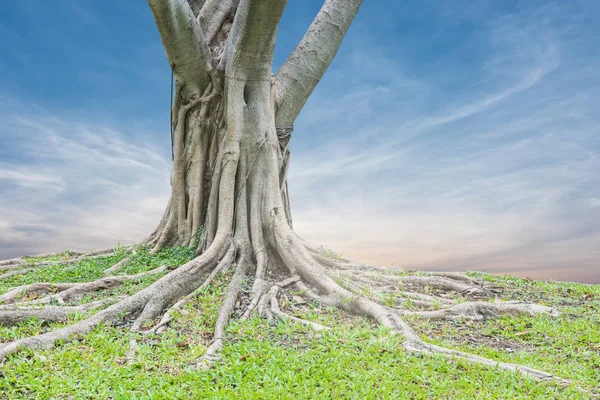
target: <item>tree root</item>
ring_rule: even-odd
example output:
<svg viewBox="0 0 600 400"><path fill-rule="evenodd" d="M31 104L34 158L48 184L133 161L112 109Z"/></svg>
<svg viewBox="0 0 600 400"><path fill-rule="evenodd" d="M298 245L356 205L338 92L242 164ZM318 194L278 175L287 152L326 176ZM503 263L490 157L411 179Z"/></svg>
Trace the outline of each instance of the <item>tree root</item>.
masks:
<svg viewBox="0 0 600 400"><path fill-rule="evenodd" d="M178 310L179 310L191 299L195 297L209 286L213 278L225 268L232 264L234 259L234 251L231 247L224 257L200 287L188 295L182 298L166 311L160 321L154 327L147 331L147 333L162 333L173 318L173 313Z"/></svg>
<svg viewBox="0 0 600 400"><path fill-rule="evenodd" d="M299 318L283 313L280 308L278 303L277 296L280 287L274 284L273 289L269 291L270 303L271 308L270 309L271 313L276 316L283 320L289 320L301 323L301 324L309 326L317 331L326 330L330 330L330 328L317 323Z"/></svg>
<svg viewBox="0 0 600 400"><path fill-rule="evenodd" d="M0 261L0 271L14 269L24 265L35 267L75 263L83 260L104 257L113 253L115 250L111 248L104 249L86 252L78 251L69 251L67 255L77 257L62 260L46 261L30 261L33 259L53 257L64 255L64 252L58 253L51 253L41 254L34 256L26 256ZM132 246L126 246L122 248L129 248Z"/></svg>
<svg viewBox="0 0 600 400"><path fill-rule="evenodd" d="M19 296L28 295L28 296L49 293L58 293L34 300L28 300L26 304L47 304L55 302L62 304L79 300L87 294L97 291L116 287L129 280L138 280L150 275L162 273L168 269L164 266L134 275L127 275L102 278L92 282L76 283L44 283L25 285L10 289L6 294L0 296L0 302L4 303L9 302L14 302Z"/></svg>
<svg viewBox="0 0 600 400"><path fill-rule="evenodd" d="M229 321L231 312L233 311L236 301L241 289L241 285L249 267L249 262L243 258L237 266L228 288L227 293L219 311L213 337L213 341L205 353L196 363L196 367L203 369L209 368L212 364L219 359L219 352L223 345L223 341L225 334L225 330Z"/></svg>
<svg viewBox="0 0 600 400"><path fill-rule="evenodd" d="M117 263L103 271L103 275L106 276L113 274L117 272L123 268L129 260L131 258L127 257Z"/></svg>
<svg viewBox="0 0 600 400"><path fill-rule="evenodd" d="M276 228L279 254L292 275L273 284L263 278L265 270L255 276L252 295L239 319L246 319L255 311L270 320L276 318L283 321L300 323L317 330L328 330L328 327L287 314L279 307L278 294L289 285L295 285L304 295L325 305L337 307L351 313L369 317L396 333L404 336L403 346L409 351L430 354L440 354L447 357L518 372L537 379L565 381L551 374L524 366L496 361L427 343L418 337L402 317L441 319L468 319L479 320L506 315L558 315L557 310L539 305L510 302L471 301L457 304L446 295L493 298L494 292L479 281L460 273L421 273L417 275L407 275L407 271L393 267L379 269L361 264L318 257L300 242L292 231ZM173 313L206 288L219 272L236 261L236 245L224 246L226 236L221 236L202 255L166 275L145 289L73 325L51 332L7 343L0 347L0 360L21 349L31 347L52 348L57 341L68 342L78 335L86 334L98 324L116 321L126 314L138 315L130 330L140 331L162 313L162 318L144 333L162 333L173 318ZM27 285L11 289L0 297L1 302L14 304L0 306L0 324L12 325L34 317L47 322L65 320L70 313L81 312L100 306L99 302L82 305L34 309L30 306L55 302L64 303L80 299L84 294L118 285L125 281L166 271L163 267L143 273L129 276L110 276L86 283L46 283ZM224 299L219 311L212 342L203 356L192 363L198 368L208 368L217 360L225 338L225 331L237 302L243 282L251 269L255 267L248 252L241 252ZM402 301L391 308L367 297L360 290L372 286L376 288L372 293L378 298L391 293ZM127 363L134 363L136 343L132 342ZM22 298L28 298L33 295L47 295L43 298L18 302ZM116 271L123 265L123 261L108 269L108 273ZM407 301L424 310L417 311L407 308ZM344 277L344 283L333 279L340 274ZM425 288L434 288L436 292L422 293ZM397 290L398 284L403 285L403 290Z"/></svg>
<svg viewBox="0 0 600 400"><path fill-rule="evenodd" d="M283 221L280 214L274 214L275 228L277 242L287 245L280 253L287 265L293 265L293 271L303 279L296 285L314 299L326 305L332 305L354 314L370 317L380 324L405 337L404 347L411 351L437 353L469 361L519 372L538 379L549 379L565 382L564 380L551 374L515 364L501 363L481 357L429 344L420 339L400 316L402 312L391 309L350 290L358 280L364 282L377 282L377 276L365 278L364 274L345 274L352 282L345 282L348 289L335 282L327 271L338 263L319 263L319 259L308 249ZM412 315L441 317L441 318L461 316L472 318L484 318L496 316L503 313L515 314L522 312L530 314L544 313L555 317L558 312L550 308L531 304L495 303L476 302L456 305L441 311L425 311ZM493 293L485 288L483 284L461 274L445 274L439 277L434 273L427 276L398 276L399 281L408 286L420 288L429 287L444 291L448 291L472 297L492 297ZM357 271L366 270L358 267Z"/></svg>
<svg viewBox="0 0 600 400"><path fill-rule="evenodd" d="M137 341L135 338L131 338L129 343L129 347L126 359L126 365L130 366L134 364L136 360L137 348Z"/></svg>
<svg viewBox="0 0 600 400"><path fill-rule="evenodd" d="M532 316L539 314L546 314L555 317L559 315L558 311L552 308L536 304L503 302L492 303L488 302L464 302L445 309L432 311L420 311L416 312L410 311L404 311L402 315L416 316L420 318L435 319L457 319L484 320L490 318L495 318L502 315L513 315L526 314Z"/></svg>
<svg viewBox="0 0 600 400"><path fill-rule="evenodd" d="M450 359L456 359L500 369L521 373L526 376L541 380L555 381L561 383L568 384L570 381L561 378L555 375L546 372L521 365L496 361L464 352L449 349L439 346L422 342L417 343L405 342L404 346L408 351L429 354L440 354Z"/></svg>
<svg viewBox="0 0 600 400"><path fill-rule="evenodd" d="M473 282L465 283L462 279L457 280L446 277L434 276L408 276L400 277L400 281L411 286L424 287L429 287L443 291L452 291L457 293L466 297L479 298L493 298L493 293L482 285L474 284Z"/></svg>
<svg viewBox="0 0 600 400"><path fill-rule="evenodd" d="M24 275L34 270L36 268L24 268L20 269L15 269L0 275L0 279L6 279L15 276L20 275Z"/></svg>
<svg viewBox="0 0 600 400"><path fill-rule="evenodd" d="M63 306L57 307L53 306L49 306L41 308L28 307L4 306L0 309L0 326L13 326L31 319L36 319L45 322L57 322L66 320L71 314L79 312L84 313L91 309L100 307L107 302L103 300L76 306Z"/></svg>

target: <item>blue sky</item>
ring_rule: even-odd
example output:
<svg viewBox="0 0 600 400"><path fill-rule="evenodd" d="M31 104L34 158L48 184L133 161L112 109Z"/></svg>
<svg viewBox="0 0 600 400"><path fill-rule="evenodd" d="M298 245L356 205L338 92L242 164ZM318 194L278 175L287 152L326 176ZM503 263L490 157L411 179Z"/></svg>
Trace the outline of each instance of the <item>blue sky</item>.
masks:
<svg viewBox="0 0 600 400"><path fill-rule="evenodd" d="M360 261L434 269L468 269L512 273L532 277L600 282L600 58L600 2L593 0L568 1L416 0L408 1L366 0L335 61L296 122L290 178L295 227L302 236ZM170 73L150 11L144 1L30 0L4 3L0 23L0 258L68 248L84 249L140 240L155 226L168 199L170 159L168 116ZM285 60L320 7L320 0L289 0L277 44L275 69Z"/></svg>

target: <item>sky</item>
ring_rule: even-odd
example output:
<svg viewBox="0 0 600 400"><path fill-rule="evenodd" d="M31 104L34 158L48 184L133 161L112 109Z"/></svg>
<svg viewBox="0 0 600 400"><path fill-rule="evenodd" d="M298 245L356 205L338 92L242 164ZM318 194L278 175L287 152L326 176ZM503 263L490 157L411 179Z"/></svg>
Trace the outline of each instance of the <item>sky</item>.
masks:
<svg viewBox="0 0 600 400"><path fill-rule="evenodd" d="M474 270L546 279L600 283L600 24L600 3L596 0L549 1L475 0L366 0L331 66L295 123L289 181L295 230L306 239L362 262L435 270ZM142 240L156 225L170 195L169 176L171 163L169 126L170 72L154 22L145 1L97 0L29 0L3 3L0 24L0 258L68 249L89 249ZM279 31L274 66L276 71L299 41L323 1L289 0Z"/></svg>

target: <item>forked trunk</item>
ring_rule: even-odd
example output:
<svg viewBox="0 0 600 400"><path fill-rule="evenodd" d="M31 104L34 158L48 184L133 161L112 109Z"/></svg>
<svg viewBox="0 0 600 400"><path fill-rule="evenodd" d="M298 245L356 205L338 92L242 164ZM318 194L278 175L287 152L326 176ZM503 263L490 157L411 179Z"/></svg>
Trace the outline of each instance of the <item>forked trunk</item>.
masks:
<svg viewBox="0 0 600 400"><path fill-rule="evenodd" d="M253 224L258 225L254 229L262 228L263 215L268 204L282 208L291 227L291 217L287 187L287 168L289 164L289 152L288 147L291 130L281 130L278 136L274 123L274 110L270 82L249 82L242 89L239 84L226 85L229 90L226 94L223 86L214 91L209 86L203 96L183 97L182 90L177 90L172 114L173 162L171 177L171 198L152 242L155 251L167 246L196 246L201 253L213 242L217 230L220 195L219 184L222 178L225 140L240 153L235 174L234 205L234 225L237 229L249 229ZM247 216L238 216L239 211ZM209 100L197 101L203 97Z"/></svg>

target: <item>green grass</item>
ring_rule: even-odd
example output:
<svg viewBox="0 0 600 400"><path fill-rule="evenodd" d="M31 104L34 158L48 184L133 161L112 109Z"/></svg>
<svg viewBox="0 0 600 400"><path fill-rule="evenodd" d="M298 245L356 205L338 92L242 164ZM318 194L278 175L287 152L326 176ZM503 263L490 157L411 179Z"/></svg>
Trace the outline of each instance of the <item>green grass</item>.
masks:
<svg viewBox="0 0 600 400"><path fill-rule="evenodd" d="M184 307L164 335L145 337L131 333L121 327L101 326L85 337L51 351L25 351L8 358L0 368L0 398L81 399L363 399L489 399L592 399L600 384L600 287L559 282L537 282L509 277L482 277L508 287L507 299L519 298L558 307L563 314L554 319L545 316L504 318L483 322L454 322L410 321L418 333L432 342L499 360L520 363L551 372L573 381L570 385L534 381L516 374L438 357L408 354L400 345L402 338L394 335L363 318L355 318L311 302L301 305L286 297L280 301L286 312L336 328L331 331L316 332L300 324L267 321L257 318L231 324L220 362L208 371L191 370L190 363L203 354L210 342L217 311L232 271L228 270L218 276L213 285ZM0 294L14 286L40 281L61 282L100 279L103 270L127 255L121 251L115 255L81 262L76 265L51 266L0 282ZM137 273L165 265L180 265L194 256L189 248L175 248L150 256L144 249L130 259L122 273ZM0 329L0 341L6 341L60 327L65 324L43 325L35 320L16 327ZM84 300L135 292L159 277L153 276L141 282L120 287ZM130 338L138 339L137 357L133 364L126 363ZM84 317L75 314L69 323Z"/></svg>

